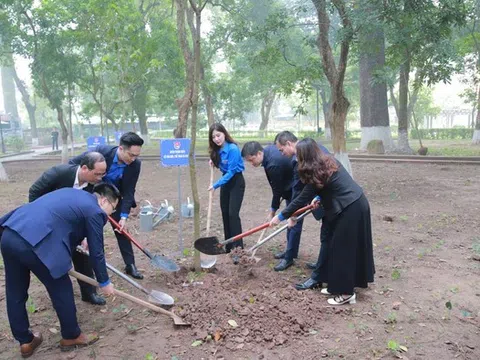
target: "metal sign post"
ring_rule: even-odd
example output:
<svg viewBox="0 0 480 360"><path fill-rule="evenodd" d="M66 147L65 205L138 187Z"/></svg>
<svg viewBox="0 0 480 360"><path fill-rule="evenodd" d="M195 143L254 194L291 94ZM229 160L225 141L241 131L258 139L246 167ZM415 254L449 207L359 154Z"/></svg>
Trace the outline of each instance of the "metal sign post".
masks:
<svg viewBox="0 0 480 360"><path fill-rule="evenodd" d="M177 179L178 185L178 201L179 207L177 208L181 209L181 166L189 166L189 157L191 140L187 138L177 138L175 139L165 139L160 141L160 152L161 164L166 167L170 167L174 166L178 167L178 175ZM182 232L183 224L181 211L179 210L178 245L180 254L183 254L183 241Z"/></svg>

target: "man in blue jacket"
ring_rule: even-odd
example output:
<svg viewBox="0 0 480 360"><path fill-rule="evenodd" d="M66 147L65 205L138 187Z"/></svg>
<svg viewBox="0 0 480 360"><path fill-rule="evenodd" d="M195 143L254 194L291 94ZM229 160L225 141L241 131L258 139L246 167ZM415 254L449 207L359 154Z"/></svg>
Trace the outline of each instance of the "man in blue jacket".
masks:
<svg viewBox="0 0 480 360"><path fill-rule="evenodd" d="M26 309L31 271L43 283L48 292L60 322L62 338L60 344L61 350L68 350L77 346L85 346L99 339L97 335L87 335L81 332L77 320L73 289L68 273L72 266L72 255L83 239L87 239L90 261L103 294L110 295L114 293L114 288L108 277L104 252L103 229L109 215L114 211L120 197L118 190L112 185L103 183L95 186L92 194L71 188L63 188L44 195L34 202L26 204L0 218L1 240L0 246L5 268L7 312L10 325L13 335L20 344L20 352L23 357L30 357L43 340L40 333L32 333Z"/></svg>
<svg viewBox="0 0 480 360"><path fill-rule="evenodd" d="M112 216L121 226L124 230L131 208L136 207L134 196L141 167L141 162L138 158L141 152L141 149L144 142L142 138L133 132L127 132L121 136L119 146L115 146L99 145L93 150L100 153L105 157L107 165L106 175L103 177L103 181L113 184L118 188L121 194L121 199L118 206L119 210L115 212ZM115 233L122 256L126 266L125 271L128 274L137 279L143 279L143 275L138 271L135 265L135 260L131 242L123 235L115 230ZM71 164L80 164L85 153L70 160Z"/></svg>
<svg viewBox="0 0 480 360"><path fill-rule="evenodd" d="M244 144L242 151L242 157L255 167L263 166L264 170L272 190L272 198L269 216L269 222L274 216L279 207L282 198L286 200L287 204L292 200L292 185L294 178L294 167L292 161L278 150L275 145L269 145L264 148L256 141L251 141ZM299 221L295 226L287 230L287 240L286 251L276 254L276 258L280 258L279 262L274 268L275 271L281 271L285 270L293 264L293 259L298 256L299 245L303 222Z"/></svg>

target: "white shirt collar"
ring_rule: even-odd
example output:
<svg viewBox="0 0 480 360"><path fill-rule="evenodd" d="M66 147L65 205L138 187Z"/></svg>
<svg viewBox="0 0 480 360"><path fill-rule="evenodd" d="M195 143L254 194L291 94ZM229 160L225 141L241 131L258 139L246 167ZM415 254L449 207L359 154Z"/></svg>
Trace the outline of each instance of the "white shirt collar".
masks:
<svg viewBox="0 0 480 360"><path fill-rule="evenodd" d="M75 180L73 187L73 188L78 189L83 189L88 186L88 182L86 182L81 185L79 185L79 176L80 166L78 166L77 169L76 173Z"/></svg>

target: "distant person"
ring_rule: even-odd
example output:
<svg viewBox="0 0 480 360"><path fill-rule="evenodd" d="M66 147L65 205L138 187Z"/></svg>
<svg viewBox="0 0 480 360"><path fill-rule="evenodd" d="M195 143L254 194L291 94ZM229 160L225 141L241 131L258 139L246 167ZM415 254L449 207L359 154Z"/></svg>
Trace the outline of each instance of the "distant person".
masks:
<svg viewBox="0 0 480 360"><path fill-rule="evenodd" d="M51 133L52 143L52 150L58 150L58 143L59 133L57 129L57 128L54 127Z"/></svg>
<svg viewBox="0 0 480 360"><path fill-rule="evenodd" d="M112 218L120 224L122 230L126 228L126 223L132 207L136 207L134 196L141 168L141 162L138 158L140 155L144 140L134 132L127 132L121 136L119 146L99 145L93 150L100 153L106 158L107 168L103 181L115 185L119 190L122 196L117 211L112 214ZM114 231L125 265L125 272L134 278L139 279L143 279L143 275L136 269L134 254L131 242L121 232ZM80 164L87 152L70 160L70 164Z"/></svg>
<svg viewBox="0 0 480 360"><path fill-rule="evenodd" d="M209 129L209 145L210 165L219 168L223 175L218 181L208 188L209 191L214 191L220 187L220 201L224 230L225 240L242 233L242 229L241 220L239 214L243 200L245 191L245 181L243 176L243 172L245 168L239 147L234 141L224 126L219 123L213 123ZM235 248L239 247L243 248L243 239L241 239L226 245L226 252L228 253ZM239 263L239 257L234 255L233 259L234 263Z"/></svg>
<svg viewBox="0 0 480 360"><path fill-rule="evenodd" d="M112 185L103 183L95 186L92 194L70 188L59 189L43 196L34 202L23 205L0 218L0 228L3 228L0 245L4 263L7 312L11 330L14 337L20 344L21 357L30 357L42 342L42 335L31 331L26 307L31 273L35 274L38 279L46 288L59 320L61 333L60 347L62 351L73 350L79 346L86 346L98 340L98 334L84 334L78 324L72 284L68 273L72 266L72 255L85 237L88 243L89 257L101 290L104 295L113 295L114 287L108 276L105 259L103 230L108 216L114 211L120 197L118 190Z"/></svg>
<svg viewBox="0 0 480 360"><path fill-rule="evenodd" d="M42 174L29 189L29 202L33 202L42 196L46 194L62 188L72 188L92 192L93 188L93 184L99 183L105 174L107 166L103 155L97 152L88 152L79 165L63 164L57 165L49 169ZM79 280L81 299L86 302L96 305L106 305L105 300L96 292L96 288ZM75 251L72 255L72 260L76 271L93 278L94 273L89 261L88 257Z"/></svg>

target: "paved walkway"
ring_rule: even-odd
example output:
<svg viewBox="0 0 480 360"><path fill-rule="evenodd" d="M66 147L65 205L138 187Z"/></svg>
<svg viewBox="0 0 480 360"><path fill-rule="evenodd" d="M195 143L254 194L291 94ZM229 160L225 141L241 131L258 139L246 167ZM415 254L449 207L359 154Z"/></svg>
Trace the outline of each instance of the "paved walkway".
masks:
<svg viewBox="0 0 480 360"><path fill-rule="evenodd" d="M61 146L58 151L53 152L51 146L43 146L41 147L31 148L31 152L15 155L8 156L4 157L0 157L0 162L7 162L12 161L32 159L38 156L44 155L52 153L56 155L61 153ZM74 147L75 149L80 148L86 146L83 144L75 144ZM71 149L71 145L69 145L69 156Z"/></svg>

